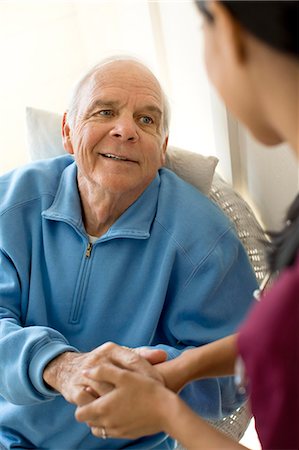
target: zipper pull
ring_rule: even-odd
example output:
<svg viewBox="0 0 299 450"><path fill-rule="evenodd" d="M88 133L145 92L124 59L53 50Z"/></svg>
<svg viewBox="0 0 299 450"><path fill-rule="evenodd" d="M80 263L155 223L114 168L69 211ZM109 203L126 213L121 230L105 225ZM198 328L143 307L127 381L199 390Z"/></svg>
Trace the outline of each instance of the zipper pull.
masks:
<svg viewBox="0 0 299 450"><path fill-rule="evenodd" d="M85 256L88 258L89 258L92 250L92 244L93 243L89 242L86 250Z"/></svg>

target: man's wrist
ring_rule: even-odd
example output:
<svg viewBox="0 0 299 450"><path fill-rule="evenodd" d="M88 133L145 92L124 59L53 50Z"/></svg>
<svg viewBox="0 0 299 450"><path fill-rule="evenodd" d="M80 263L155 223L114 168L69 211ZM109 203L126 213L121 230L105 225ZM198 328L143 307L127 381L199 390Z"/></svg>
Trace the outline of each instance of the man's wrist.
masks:
<svg viewBox="0 0 299 450"><path fill-rule="evenodd" d="M60 354L51 360L44 369L43 376L44 381L47 386L59 392L61 392L62 383L64 378L63 374L65 366L70 363L77 354L78 353L72 352L65 352Z"/></svg>

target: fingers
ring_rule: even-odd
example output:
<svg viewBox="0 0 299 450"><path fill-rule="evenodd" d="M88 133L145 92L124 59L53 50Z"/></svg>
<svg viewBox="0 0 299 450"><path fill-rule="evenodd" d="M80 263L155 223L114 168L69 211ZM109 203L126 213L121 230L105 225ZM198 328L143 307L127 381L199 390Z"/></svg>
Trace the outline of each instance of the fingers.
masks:
<svg viewBox="0 0 299 450"><path fill-rule="evenodd" d="M165 385L164 380L162 375L147 361L138 355L136 354L129 358L126 354L125 359L120 355L116 358L111 358L111 360L100 365L95 366L91 369L84 371L84 376L88 379L94 382L110 384L109 386L92 384L87 382L99 395L103 395L111 388L111 384L118 385L120 378L124 376L125 371L128 371L138 373L154 379ZM132 352L126 351L130 353Z"/></svg>
<svg viewBox="0 0 299 450"><path fill-rule="evenodd" d="M102 422L102 414L106 414L115 411L114 405L118 403L120 392L117 388L119 387L123 391L130 397L130 392L134 392L135 381L142 376L133 372L122 369L112 365L105 365L94 369L87 374L92 384L99 376L104 379L109 378L111 384L116 387L106 394L87 405L77 408L76 415L76 419L81 422L87 422L89 426L99 426Z"/></svg>
<svg viewBox="0 0 299 450"><path fill-rule="evenodd" d="M135 351L136 352L142 357L148 361L149 363L153 365L161 363L167 360L167 354L164 350L156 349L152 349L144 347L139 347L141 348L136 348Z"/></svg>
<svg viewBox="0 0 299 450"><path fill-rule="evenodd" d="M103 369L104 377L109 375L115 387L112 391L88 404L77 408L75 415L76 419L80 422L84 422L90 427L93 434L98 437L102 437L103 429L104 428L108 436L118 438L136 438L142 436L159 432L164 428L161 420L164 416L165 392L168 396L168 390L164 388L161 384L151 378L138 373L111 366L107 366ZM165 415L168 416L168 408Z"/></svg>
<svg viewBox="0 0 299 450"><path fill-rule="evenodd" d="M98 398L98 399L87 405L78 406L75 413L75 417L77 421L81 422L85 422L89 425L87 426L93 427L100 426L102 418L101 410L101 406L102 398Z"/></svg>
<svg viewBox="0 0 299 450"><path fill-rule="evenodd" d="M93 366L99 365L105 362L114 364L124 368L128 368L136 364L142 359L136 352L129 348L120 346L111 342L107 342L91 352L93 355Z"/></svg>
<svg viewBox="0 0 299 450"><path fill-rule="evenodd" d="M102 427L91 427L91 431L93 435L99 438L106 439L109 437L107 434L105 427L101 426Z"/></svg>
<svg viewBox="0 0 299 450"><path fill-rule="evenodd" d="M141 352L145 355L147 355L150 360L157 363L159 361L164 360L166 355L164 351L160 350L138 349L134 349L134 350L109 342L99 347L92 352L94 356L93 359L93 363L88 372L92 373L92 378L96 381L100 382L101 381L110 382L109 378L107 379L101 378L101 373L100 368L104 363L112 365L135 372L137 372L151 377L158 380L164 384L164 380L160 374L152 365L152 364L139 354Z"/></svg>
<svg viewBox="0 0 299 450"><path fill-rule="evenodd" d="M91 353L93 353L102 359L103 357L107 358L125 368L129 368L128 366L132 364L140 362L142 359L146 359L150 364L157 364L163 362L167 359L167 354L164 350L147 348L147 347L132 348L121 346L111 342L107 342L96 349Z"/></svg>
<svg viewBox="0 0 299 450"><path fill-rule="evenodd" d="M116 377L117 373L115 371L101 370L103 366L109 365L118 368L122 368L149 376L163 382L162 376L159 373L150 363L156 363L164 358L164 352L159 350L152 351L144 348L132 351L132 349L125 348L110 342L108 342L88 353L79 353L67 352L54 359L54 361L48 365L44 372L45 381L47 381L46 376L48 374L54 373L52 377L59 380L52 386L59 391L68 402L80 405L84 405L105 394L112 389L111 376ZM85 371L91 375L86 377ZM144 358L141 354L147 357L148 361Z"/></svg>
<svg viewBox="0 0 299 450"><path fill-rule="evenodd" d="M95 390L90 387L92 386L86 386L88 387L84 387L84 390L89 394L95 398L99 398L97 397L99 396Z"/></svg>
<svg viewBox="0 0 299 450"><path fill-rule="evenodd" d="M89 375L90 371L83 371L83 375L87 378L85 379L86 383L86 388L85 388L87 392L94 396L94 398L97 398L106 394L111 391L114 387L113 384L105 382L106 381L98 381L99 375L99 371L97 371L97 375L91 376Z"/></svg>
<svg viewBox="0 0 299 450"><path fill-rule="evenodd" d="M78 395L74 396L74 403L79 406L82 406L88 404L93 401L99 396L96 394L91 390L90 391L84 387L81 388L81 389L77 391L77 394Z"/></svg>
<svg viewBox="0 0 299 450"><path fill-rule="evenodd" d="M114 358L114 363L125 369L145 375L153 378L163 383L164 385L164 380L158 371L152 365L163 361L167 358L167 354L162 350L153 350L142 347L131 350L133 349L122 348L122 352L117 353L115 352L113 356Z"/></svg>
<svg viewBox="0 0 299 450"><path fill-rule="evenodd" d="M163 389L164 381L162 376L152 364L159 364L167 358L166 352L162 350L145 348L131 350L109 342L88 353L82 362L77 368L78 378L81 388L80 394L76 401L77 407L75 417L80 422L86 422L94 435L104 439L103 428L109 436L133 438L159 430L159 426L155 423L153 428L148 426L147 421L143 420L137 425L139 419L148 416L148 406L154 397L159 398L154 392L159 392ZM136 401L136 389L139 385L140 388L137 395L141 406L137 412L131 403Z"/></svg>
<svg viewBox="0 0 299 450"><path fill-rule="evenodd" d="M121 420L119 417L115 417L116 410L119 404L120 398L118 393L114 390L106 395L93 401L92 403L76 408L75 417L77 421L86 423L90 427L92 434L103 439L103 427L106 430L110 437L124 437L123 432L127 427L123 427L123 420L126 421L127 414L126 407L124 409L126 410L121 412ZM130 437L128 434L126 437Z"/></svg>
<svg viewBox="0 0 299 450"><path fill-rule="evenodd" d="M100 366L95 367L91 369L83 371L84 375L87 379L88 384L100 395L103 395L112 390L114 386L118 386L122 382L123 378L123 374L124 370L114 365L105 363ZM105 381L105 380L109 380L109 383Z"/></svg>
<svg viewBox="0 0 299 450"><path fill-rule="evenodd" d="M115 406L118 402L118 395L115 390L114 390L104 396L100 397L87 405L78 406L75 413L76 420L80 422L86 422L90 428L95 427L99 427L103 426L104 419L107 420L107 416L113 417L115 409Z"/></svg>

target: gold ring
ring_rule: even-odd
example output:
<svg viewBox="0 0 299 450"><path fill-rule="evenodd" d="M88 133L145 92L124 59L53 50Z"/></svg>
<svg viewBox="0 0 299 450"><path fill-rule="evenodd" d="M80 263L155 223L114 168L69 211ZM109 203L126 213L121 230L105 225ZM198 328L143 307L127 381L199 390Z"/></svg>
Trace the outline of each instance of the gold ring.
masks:
<svg viewBox="0 0 299 450"><path fill-rule="evenodd" d="M105 440L109 437L108 436L106 432L106 430L104 426L101 426L101 438Z"/></svg>

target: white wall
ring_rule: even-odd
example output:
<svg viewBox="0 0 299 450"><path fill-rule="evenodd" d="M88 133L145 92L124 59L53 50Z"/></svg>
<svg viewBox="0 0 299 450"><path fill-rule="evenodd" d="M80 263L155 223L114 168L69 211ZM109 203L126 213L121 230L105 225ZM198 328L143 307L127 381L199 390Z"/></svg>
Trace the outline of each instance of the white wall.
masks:
<svg viewBox="0 0 299 450"><path fill-rule="evenodd" d="M297 161L293 151L286 144L270 148L263 146L256 141L240 125L239 130L239 136L241 163L244 179L245 188L242 193L258 212L262 222L267 229L277 230L281 228L288 206L292 201L299 190L299 170Z"/></svg>
<svg viewBox="0 0 299 450"><path fill-rule="evenodd" d="M172 110L172 115L170 141L181 147L197 152L207 154L217 154L213 130L213 120L211 106L211 92L203 62L203 42L200 30L200 17L193 3L179 2L162 2L159 4L161 17L162 35L165 48L166 65L168 73L167 87L171 102Z"/></svg>
<svg viewBox="0 0 299 450"><path fill-rule="evenodd" d="M60 112L65 109L70 88L80 74L100 59L110 54L121 53L132 54L145 60L159 77L169 97L172 108L170 143L205 154L215 154L220 160L217 170L254 204L267 228L278 228L287 204L298 189L298 176L297 167L289 151L277 150L277 158L268 158L269 151L262 150L232 120L207 81L202 58L202 37L200 29L200 18L192 1L104 0L1 0L0 5L0 53L2 58L0 76L0 174L28 161L26 145L25 108L29 106Z"/></svg>
<svg viewBox="0 0 299 450"><path fill-rule="evenodd" d="M41 2L25 1L9 1L0 3L0 52L2 60L0 75L0 170L3 172L27 161L25 125L25 107L29 105L56 111L63 111L65 106L69 87L73 81L74 75L81 70L84 57L79 37L74 26L75 11L71 2ZM72 57L68 57L71 49L77 49Z"/></svg>

